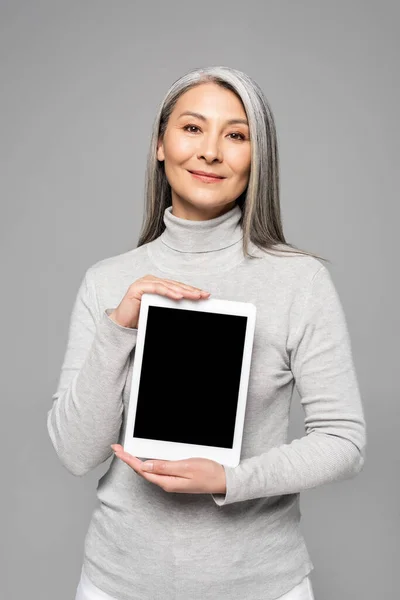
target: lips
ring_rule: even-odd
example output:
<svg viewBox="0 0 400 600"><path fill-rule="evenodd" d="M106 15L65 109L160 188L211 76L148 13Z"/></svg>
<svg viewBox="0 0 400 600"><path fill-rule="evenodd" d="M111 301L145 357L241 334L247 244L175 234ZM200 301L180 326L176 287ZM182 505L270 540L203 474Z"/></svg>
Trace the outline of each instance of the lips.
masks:
<svg viewBox="0 0 400 600"><path fill-rule="evenodd" d="M221 181L226 178L219 176L218 176L202 172L194 171L189 171L193 176L204 181L214 182L217 181Z"/></svg>

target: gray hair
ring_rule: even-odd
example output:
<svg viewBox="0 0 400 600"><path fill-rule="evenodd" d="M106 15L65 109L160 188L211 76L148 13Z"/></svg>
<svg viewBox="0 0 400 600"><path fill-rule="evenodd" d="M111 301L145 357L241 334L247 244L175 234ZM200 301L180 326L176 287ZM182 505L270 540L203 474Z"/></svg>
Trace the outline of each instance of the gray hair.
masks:
<svg viewBox="0 0 400 600"><path fill-rule="evenodd" d="M145 212L137 247L149 242L158 237L165 228L163 218L165 209L172 204L171 189L165 174L164 162L157 159L157 148L159 139L163 137L171 114L179 97L191 88L206 83L214 83L233 92L241 100L249 122L251 146L251 165L249 181L246 189L236 201L242 211L240 221L243 231L243 252L245 256L254 258L248 251L250 241L261 250L274 254L307 255L323 260L329 260L307 251L301 250L285 240L281 219L279 180L279 162L276 131L273 114L264 93L257 83L243 72L223 66L211 66L192 70L173 83L162 101L154 122L151 140L147 160L145 187Z"/></svg>

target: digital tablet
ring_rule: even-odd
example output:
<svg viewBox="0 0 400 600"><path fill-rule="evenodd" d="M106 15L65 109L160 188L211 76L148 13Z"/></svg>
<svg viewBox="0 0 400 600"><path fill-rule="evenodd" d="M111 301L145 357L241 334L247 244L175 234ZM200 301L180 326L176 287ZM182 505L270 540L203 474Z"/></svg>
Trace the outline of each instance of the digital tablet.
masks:
<svg viewBox="0 0 400 600"><path fill-rule="evenodd" d="M136 457L175 460L196 457L207 458L228 466L238 466L240 458L256 316L255 304L219 299L172 299L156 294L146 293L142 295L125 432L124 450Z"/></svg>

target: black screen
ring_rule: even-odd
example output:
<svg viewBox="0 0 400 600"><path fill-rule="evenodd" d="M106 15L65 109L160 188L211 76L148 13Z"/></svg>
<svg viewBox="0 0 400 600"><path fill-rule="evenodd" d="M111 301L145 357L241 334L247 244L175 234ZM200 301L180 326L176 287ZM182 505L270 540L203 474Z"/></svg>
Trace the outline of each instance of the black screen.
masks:
<svg viewBox="0 0 400 600"><path fill-rule="evenodd" d="M149 306L133 437L227 448L232 448L247 321L247 316L241 316L155 306Z"/></svg>

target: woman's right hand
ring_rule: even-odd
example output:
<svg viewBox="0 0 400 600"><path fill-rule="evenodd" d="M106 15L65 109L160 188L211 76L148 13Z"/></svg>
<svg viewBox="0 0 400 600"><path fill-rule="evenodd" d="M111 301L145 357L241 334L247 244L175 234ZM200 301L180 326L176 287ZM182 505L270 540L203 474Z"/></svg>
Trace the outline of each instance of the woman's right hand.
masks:
<svg viewBox="0 0 400 600"><path fill-rule="evenodd" d="M174 280L159 278L153 275L148 274L132 283L118 306L109 316L112 320L123 327L132 328L137 328L138 324L141 300L143 293L149 293L158 294L169 297L173 299L180 299L184 297L191 299L203 299L208 297L210 293L193 286L182 283Z"/></svg>

